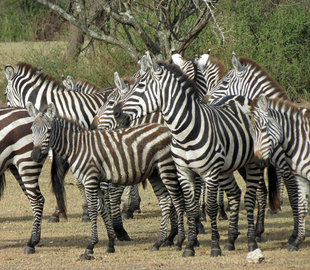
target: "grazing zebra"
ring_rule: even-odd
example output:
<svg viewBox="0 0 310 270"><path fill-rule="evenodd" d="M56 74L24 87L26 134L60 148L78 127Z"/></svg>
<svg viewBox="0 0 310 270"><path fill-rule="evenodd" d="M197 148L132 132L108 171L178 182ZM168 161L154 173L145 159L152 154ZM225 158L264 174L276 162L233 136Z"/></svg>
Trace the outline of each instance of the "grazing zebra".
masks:
<svg viewBox="0 0 310 270"><path fill-rule="evenodd" d="M223 188L227 195L231 209L231 214L228 235L228 242L225 248L234 250L234 243L238 235L238 213L241 192L235 180L232 176L232 172L244 166L246 170L246 180L247 188L245 196L245 207L247 211L248 229L248 242L249 258L254 253L258 253L258 260L263 259L263 255L259 249L255 239L254 216L254 209L256 198L256 189L259 182L263 177L263 168L258 167L253 161L253 141L249 129L249 117L243 113L243 109L235 99L220 106L209 105L199 99L195 87L180 70L176 70L175 66L155 63L148 53L141 60L140 76L125 99L115 109L115 117L122 119L125 113L132 120L156 110L160 111L171 133L172 139L171 152L177 168L178 178L183 191L188 222L188 242L182 256L195 256L194 245L197 240L195 221L198 216L198 210L195 203L194 186L194 176L197 174L205 180L207 185L207 212L210 218L212 234L211 249L211 256L217 256L221 254L217 224L217 208L216 196L219 183Z"/></svg>
<svg viewBox="0 0 310 270"><path fill-rule="evenodd" d="M308 205L308 199L310 191L310 165L309 161L310 141L310 109L299 108L291 102L280 99L270 99L263 95L256 98L251 105L252 120L251 122L255 140L254 148L256 156L261 159L269 161L279 168L283 168L287 172L291 174L285 178L285 182L295 218L294 223L294 232L289 241L290 245L288 250L296 250L305 237L305 221Z"/></svg>
<svg viewBox="0 0 310 270"><path fill-rule="evenodd" d="M5 172L8 168L13 173L24 193L29 200L33 211L33 223L31 236L24 251L25 254L35 253L35 246L39 243L41 235L41 225L44 202L44 198L40 191L38 179L43 166L42 162L36 162L32 160L31 155L33 144L31 134L32 119L24 108L0 108L0 131L1 135L0 140L1 149L0 154L0 198L3 193L5 184ZM66 211L64 197L64 192L60 183L52 182L53 190L55 194L59 208L66 219ZM51 180L57 180L55 177Z"/></svg>
<svg viewBox="0 0 310 270"><path fill-rule="evenodd" d="M91 131L77 124L60 117L55 117L56 111L55 107L51 102L46 113L36 112L30 102L28 108L30 115L36 116L32 126L34 141L33 155L34 160L38 160L51 148L69 164L75 178L83 184L87 200L88 210L92 225L92 234L91 241L84 254L91 254L95 245L98 241L96 201L99 185L102 181L120 185L131 185L143 182L148 178L158 198L162 213L162 219L160 233L157 240L152 249L157 250L166 239L167 225L171 212L176 209L178 219L178 227L173 237L178 233L179 242L182 243L185 237L183 223L184 203L181 188L178 182L174 163L170 153L171 137L167 128L158 124L148 124L126 129L121 129L114 131L105 131L99 130ZM111 231L109 237L109 248L115 243ZM158 175L154 174L156 169Z"/></svg>

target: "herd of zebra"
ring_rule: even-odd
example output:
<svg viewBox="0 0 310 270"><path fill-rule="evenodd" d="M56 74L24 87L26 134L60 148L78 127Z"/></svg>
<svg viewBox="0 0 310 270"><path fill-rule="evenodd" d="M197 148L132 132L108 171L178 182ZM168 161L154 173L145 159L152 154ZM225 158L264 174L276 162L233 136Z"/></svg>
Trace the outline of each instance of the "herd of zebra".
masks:
<svg viewBox="0 0 310 270"><path fill-rule="evenodd" d="M211 256L221 256L217 223L218 209L220 205L222 218L226 216L223 206L223 190L227 197L230 211L228 234L225 250L234 250L237 237L241 191L234 177L233 171L239 171L246 183L244 201L248 224L248 260L262 261L264 256L257 244L263 232L267 197L264 175L264 171L268 170L269 205L272 210L279 210L282 201L283 185L286 187L293 215L293 232L288 241L290 251L297 250L305 238L305 222L309 192L310 164L308 157L310 150L310 110L295 106L281 87L265 70L252 60L232 55L232 68L228 73L221 62L211 57L209 52L191 60L184 60L180 54L172 54L172 64L156 62L147 51L139 62L140 68L129 81L123 81L116 71L114 77L115 87L103 89L83 80L74 80L69 76L61 83L30 64L20 62L14 67L8 64L5 68L5 75L8 82L5 93L8 107L0 109L1 159L0 196L4 189L6 168L13 173L32 206L34 218L32 232L24 252L33 254L40 239L44 198L40 191L38 179L48 152L52 150L51 180L57 203L53 217L58 219L60 214L66 217L64 178L70 167L85 202L83 207L91 222L91 240L84 253L86 257L93 253L94 247L98 241L97 224L98 212L103 217L109 239L107 252L114 252L115 238L129 241L130 237L123 226L120 208L121 197L125 186L132 186L136 197L138 196L136 183L144 183L148 179L158 199L162 214L160 233L151 250L157 250L164 245L173 245L176 236L175 250L181 250L185 239L184 214L187 214L188 230L187 243L183 252L184 257L195 255L194 247L200 245L196 234L202 230L200 204L204 206L205 194L207 200L205 210L211 223ZM256 226L254 219L254 210L256 202L258 206ZM171 228L168 236L169 220Z"/></svg>

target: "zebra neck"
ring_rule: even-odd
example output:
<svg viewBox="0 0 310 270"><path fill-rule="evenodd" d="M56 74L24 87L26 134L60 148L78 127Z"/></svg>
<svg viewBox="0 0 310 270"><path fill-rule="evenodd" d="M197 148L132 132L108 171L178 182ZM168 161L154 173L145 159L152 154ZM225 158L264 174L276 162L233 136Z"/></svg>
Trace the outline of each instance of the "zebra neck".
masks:
<svg viewBox="0 0 310 270"><path fill-rule="evenodd" d="M70 121L63 119L59 118L55 118L52 123L52 129L50 137L50 147L60 156L70 164L72 160L71 160L74 155L82 149L80 146L81 142L81 137L84 137L85 129L78 125Z"/></svg>

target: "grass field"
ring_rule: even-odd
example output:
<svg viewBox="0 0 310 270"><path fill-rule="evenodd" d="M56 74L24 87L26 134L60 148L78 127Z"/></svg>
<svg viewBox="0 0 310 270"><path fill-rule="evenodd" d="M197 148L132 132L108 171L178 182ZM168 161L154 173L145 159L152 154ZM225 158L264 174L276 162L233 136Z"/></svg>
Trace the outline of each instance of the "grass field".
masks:
<svg viewBox="0 0 310 270"><path fill-rule="evenodd" d="M72 175L69 173L66 179L66 184L68 215L68 220L62 220L57 224L52 224L47 222L55 207L55 199L50 190L50 161L47 161L40 177L40 186L45 199L45 205L41 241L37 247L35 254L27 255L23 254L23 250L30 236L32 225L32 211L30 205L13 176L7 171L7 183L4 195L0 202L0 270L5 269L181 269L293 269L310 269L310 242L308 237L297 252L288 252L285 245L293 229L292 212L287 198L281 212L276 215L267 214L263 242L258 244L265 256L265 261L260 264L254 265L246 262L247 248L247 230L246 213L242 203L241 207L239 227L240 235L236 242L236 250L231 252L223 251L225 241L227 237L228 221L219 221L219 226L223 256L215 258L210 258L210 226L209 222L204 222L207 234L199 235L200 247L196 248L196 256L192 258L181 258L182 252L177 252L171 247L162 248L155 253L149 250L156 239L160 223L160 209L149 184L146 190L141 189L142 205L142 212L135 215L134 219L124 221L124 226L133 240L129 242L116 242L114 254L106 254L107 237L103 223L99 218L99 242L94 250L94 260L88 261L82 261L78 258L84 251L88 243L90 235L90 223L81 223L81 206L82 200ZM23 60L23 55L41 46L46 49L46 53L48 58L48 49L51 43L8 43L0 44L0 64L3 68L6 63L13 64ZM5 85L5 78L2 71L0 77L0 85ZM244 190L244 183L239 178L240 187ZM309 215L306 222L309 226L310 220ZM306 234L309 238L309 229Z"/></svg>

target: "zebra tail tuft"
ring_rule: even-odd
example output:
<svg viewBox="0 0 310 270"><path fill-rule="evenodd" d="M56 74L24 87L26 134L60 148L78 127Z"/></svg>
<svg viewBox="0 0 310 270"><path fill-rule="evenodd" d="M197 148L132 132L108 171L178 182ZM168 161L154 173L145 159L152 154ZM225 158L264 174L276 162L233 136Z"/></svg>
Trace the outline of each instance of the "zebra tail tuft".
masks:
<svg viewBox="0 0 310 270"><path fill-rule="evenodd" d="M6 185L6 180L5 175L4 173L0 175L0 200L2 196Z"/></svg>
<svg viewBox="0 0 310 270"><path fill-rule="evenodd" d="M146 189L147 185L147 181L145 179L142 183L143 190L144 189Z"/></svg>
<svg viewBox="0 0 310 270"><path fill-rule="evenodd" d="M69 166L63 159L58 156L54 153L53 154L53 158L51 170L52 187L52 191L55 195L59 211L63 216L66 220L67 218L66 199L66 195L64 185L64 181L66 173L68 172Z"/></svg>
<svg viewBox="0 0 310 270"><path fill-rule="evenodd" d="M281 203L279 191L277 183L277 181L281 181L277 177L276 171L274 166L271 165L267 167L268 173L268 180L269 200L269 206L271 211L274 211L281 210Z"/></svg>

